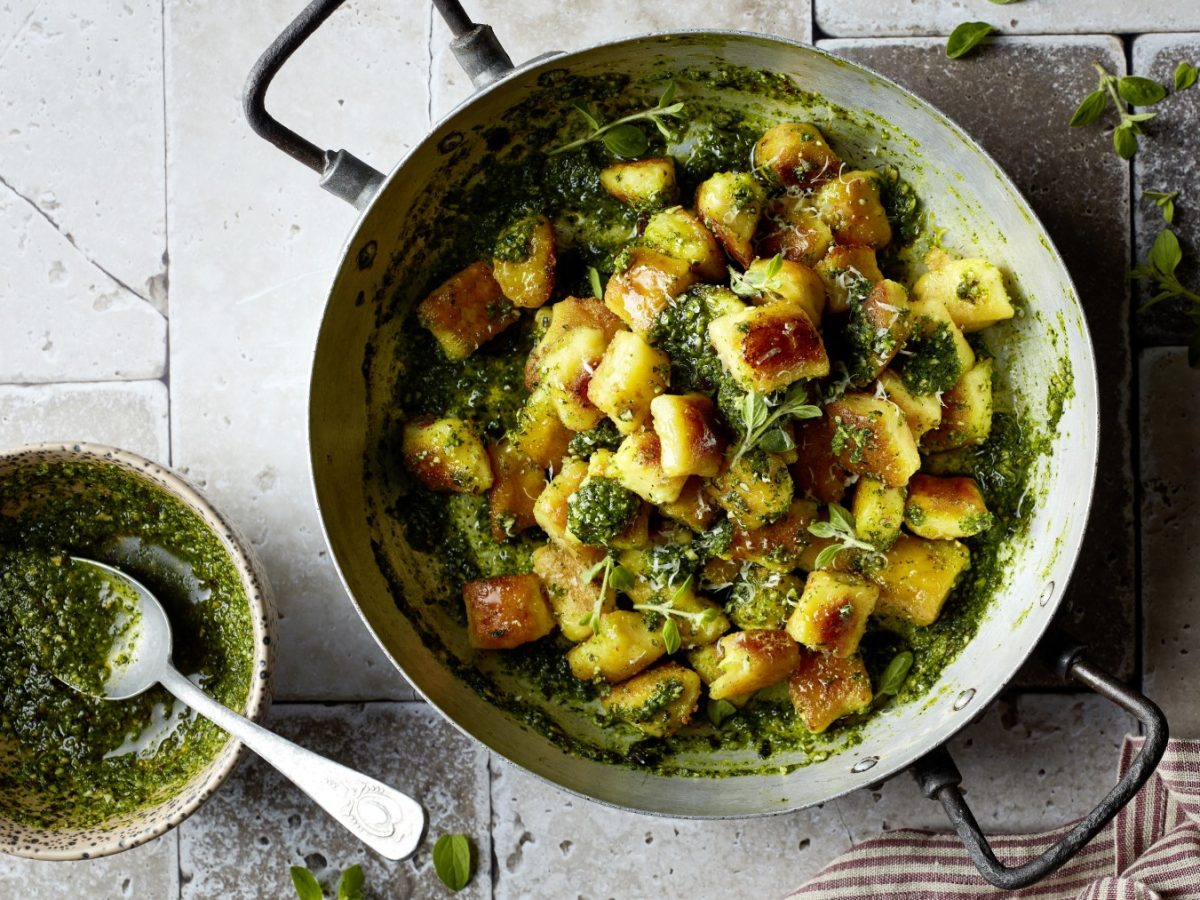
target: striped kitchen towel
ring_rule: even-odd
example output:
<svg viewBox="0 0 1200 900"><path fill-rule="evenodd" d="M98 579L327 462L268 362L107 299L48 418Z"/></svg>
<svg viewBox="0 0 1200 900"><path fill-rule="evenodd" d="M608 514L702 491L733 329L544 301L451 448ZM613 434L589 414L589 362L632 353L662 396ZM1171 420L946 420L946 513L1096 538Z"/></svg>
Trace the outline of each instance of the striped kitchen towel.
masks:
<svg viewBox="0 0 1200 900"><path fill-rule="evenodd" d="M912 830L890 831L849 850L791 896L808 900L881 897L911 900L974 897L1030 897L1051 900L1200 900L1200 740L1171 740L1155 773L1133 800L1079 855L1039 884L1014 892L988 887L969 860L956 835ZM1069 824L1050 832L990 837L992 847L1001 861L1010 866L1045 851L1073 826ZM1119 767L1123 774L1140 746L1141 738L1126 737Z"/></svg>

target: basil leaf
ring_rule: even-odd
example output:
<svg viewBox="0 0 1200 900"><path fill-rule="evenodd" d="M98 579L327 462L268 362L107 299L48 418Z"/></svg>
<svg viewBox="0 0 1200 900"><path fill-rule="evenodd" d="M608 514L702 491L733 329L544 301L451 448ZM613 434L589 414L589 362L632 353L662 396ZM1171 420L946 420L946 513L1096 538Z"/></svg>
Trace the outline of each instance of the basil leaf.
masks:
<svg viewBox="0 0 1200 900"><path fill-rule="evenodd" d="M356 864L343 871L339 879L337 890L337 900L363 900L363 890L365 879L361 865Z"/></svg>
<svg viewBox="0 0 1200 900"><path fill-rule="evenodd" d="M896 695L902 686L914 662L913 654L907 650L899 653L890 661L881 676L878 694Z"/></svg>
<svg viewBox="0 0 1200 900"><path fill-rule="evenodd" d="M993 26L983 22L966 22L957 26L951 33L948 39L945 52L947 57L951 59L957 59L968 53L976 47L995 30Z"/></svg>
<svg viewBox="0 0 1200 900"><path fill-rule="evenodd" d="M1177 67L1174 74L1174 87L1176 91L1181 91L1186 90L1194 86L1200 76L1200 71L1197 67L1186 62L1180 62Z"/></svg>
<svg viewBox="0 0 1200 900"><path fill-rule="evenodd" d="M724 699L718 700L709 699L706 709L707 718L714 727L719 728L726 720L738 711L729 701Z"/></svg>
<svg viewBox="0 0 1200 900"><path fill-rule="evenodd" d="M822 569L830 564L842 549L841 545L833 544L821 550L815 561L815 568Z"/></svg>
<svg viewBox="0 0 1200 900"><path fill-rule="evenodd" d="M759 442L759 446L765 451L778 453L785 452L794 448L795 443L791 435L783 429L777 427L767 432Z"/></svg>
<svg viewBox="0 0 1200 900"><path fill-rule="evenodd" d="M1103 90L1096 90L1086 97L1075 111L1069 123L1069 127L1078 127L1085 126L1094 122L1105 112L1108 104L1108 93Z"/></svg>
<svg viewBox="0 0 1200 900"><path fill-rule="evenodd" d="M609 584L617 590L626 591L630 590L636 582L636 578L632 572L627 568L621 565L616 565L611 572L609 580Z"/></svg>
<svg viewBox="0 0 1200 900"><path fill-rule="evenodd" d="M599 299L603 299L603 291L600 278L599 273L595 267L589 266L587 272L590 286L595 298Z"/></svg>
<svg viewBox="0 0 1200 900"><path fill-rule="evenodd" d="M674 619L668 615L662 629L662 636L667 655L673 654L679 650L681 645L681 639L679 631Z"/></svg>
<svg viewBox="0 0 1200 900"><path fill-rule="evenodd" d="M1118 93L1125 101L1137 106L1149 106L1158 103L1167 96L1167 89L1157 81L1139 76L1124 76L1118 79L1117 86Z"/></svg>
<svg viewBox="0 0 1200 900"><path fill-rule="evenodd" d="M1131 159L1136 153L1139 146L1132 126L1123 124L1113 131L1113 142L1116 153L1123 159Z"/></svg>
<svg viewBox="0 0 1200 900"><path fill-rule="evenodd" d="M466 837L460 834L439 836L433 850L433 859L435 870L442 882L452 891L457 892L466 886L471 879L471 849Z"/></svg>
<svg viewBox="0 0 1200 900"><path fill-rule="evenodd" d="M300 900L323 900L323 892L315 876L306 868L302 866L291 866L290 870L293 886Z"/></svg>
<svg viewBox="0 0 1200 900"><path fill-rule="evenodd" d="M1165 275L1173 274L1182 260L1182 250L1177 237L1171 229L1164 229L1157 236L1148 255L1148 261L1154 269Z"/></svg>
<svg viewBox="0 0 1200 900"><path fill-rule="evenodd" d="M603 141L608 150L616 156L628 159L635 158L647 151L648 143L645 134L640 128L628 122L608 130L603 137Z"/></svg>

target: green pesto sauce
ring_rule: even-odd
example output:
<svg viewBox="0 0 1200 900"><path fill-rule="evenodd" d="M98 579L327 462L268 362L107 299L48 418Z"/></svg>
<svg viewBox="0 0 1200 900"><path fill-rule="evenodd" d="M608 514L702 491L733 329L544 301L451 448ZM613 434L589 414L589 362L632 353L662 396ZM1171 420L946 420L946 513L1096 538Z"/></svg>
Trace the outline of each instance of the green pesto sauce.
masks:
<svg viewBox="0 0 1200 900"><path fill-rule="evenodd" d="M471 260L504 254L526 216L542 213L554 220L559 241L554 301L568 295L591 296L587 266L611 275L645 211L621 205L599 187L599 169L615 160L599 141L553 157L542 152L576 137L581 123L545 122L538 114L542 108L562 109L572 101L593 104L606 122L652 105L663 84L632 85L622 76L583 78L548 72L542 77L547 96L536 94L487 137L493 152L479 167L488 177L468 181L438 213L442 227L425 291ZM822 760L859 742L868 714L841 720L820 736L809 733L798 719L783 685L759 693L749 704L713 725L699 712L690 724L668 739L605 731L605 741L588 739L558 713L568 708L616 731L596 700L608 687L574 679L564 657L571 644L558 633L485 660L461 657L449 649L434 620L406 597L405 583L379 540L374 542L375 559L392 586L396 605L448 669L490 702L568 752L585 758L689 777L783 771ZM376 456L367 456L368 478L383 475L386 514L401 524L409 544L441 563L445 578L429 603L458 624L465 621L459 587L467 579L530 571L530 552L546 539L537 529L505 544L495 544L487 529L487 498L434 495L412 482L396 459L396 428L406 417L437 414L470 418L482 433L495 439L508 430L526 394L520 375L535 332L528 311L520 323L462 363L449 363L413 320L404 325L395 352L401 368ZM942 671L975 634L996 590L1003 584L1009 544L1026 532L1033 503L1026 501L1034 462L1048 451L1057 419L1038 427L1013 413L999 413L987 444L941 457L939 471L976 475L995 518L986 530L968 540L973 562L935 625L922 629L872 621L860 647L874 687L898 651L912 650L914 666L895 698L878 698L875 708L924 699ZM674 156L682 199L686 203L699 183L717 171L747 170L754 141L775 119L690 98L688 115L670 142L647 126L648 155ZM707 324L733 296L726 287L696 286L680 297L662 314L651 340L672 357L671 391L699 390L713 396L731 428L740 431L739 390L727 376L707 341ZM937 240L914 187L895 169L883 172L882 199L897 238L878 260L886 276L908 282L916 247ZM773 101L813 105L813 98L784 77L731 67L720 71L680 73L676 79L685 100L689 80L707 87L729 88ZM687 545L665 547L651 561L669 585L696 573L710 545L730 540L726 523ZM720 592L714 596L746 619L776 620L787 596L757 607ZM954 385L941 358L926 370L907 373L907 380L925 394ZM618 433L597 429L574 438L569 452L581 458L619 441ZM758 760L715 768L679 760L740 752ZM382 317L409 316L414 291L397 289ZM1069 369L1053 387L1050 403L1058 416L1071 391ZM832 396L845 388L831 381L817 386L817 395ZM782 765L775 757L785 754L803 761ZM837 144L836 122L826 127Z"/></svg>
<svg viewBox="0 0 1200 900"><path fill-rule="evenodd" d="M110 463L47 462L0 479L0 812L37 827L91 827L119 818L168 798L214 758L228 740L225 733L156 687L133 699L115 702L83 695L59 681L55 674L96 689L119 659L109 655L128 623L120 614L126 602L108 592L89 568L70 565L68 554L114 564L148 586L162 602L174 627L174 664L220 702L234 709L244 709L253 668L250 608L237 572L220 542L192 511L154 485Z"/></svg>

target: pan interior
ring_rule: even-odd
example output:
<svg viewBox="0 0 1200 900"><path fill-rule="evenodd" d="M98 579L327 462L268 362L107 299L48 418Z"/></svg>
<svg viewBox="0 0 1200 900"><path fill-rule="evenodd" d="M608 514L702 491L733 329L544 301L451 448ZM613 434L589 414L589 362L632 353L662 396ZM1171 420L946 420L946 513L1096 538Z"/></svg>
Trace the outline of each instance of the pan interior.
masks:
<svg viewBox="0 0 1200 900"><path fill-rule="evenodd" d="M453 114L397 168L350 238L320 332L313 372L310 425L315 486L334 557L367 625L409 680L454 722L504 757L555 783L604 802L671 815L724 816L779 811L817 803L896 771L948 737L999 691L1036 643L1058 604L1081 539L1094 478L1096 401L1094 363L1082 313L1061 260L1027 205L991 160L941 115L882 77L810 48L751 35L695 34L630 40L543 62L483 92ZM462 625L444 601L456 589L442 578L436 556L414 550L397 515L403 504L393 393L406 377L404 316L436 279L472 261L452 257L456 238L445 214L457 191L486 178L494 147L519 142L527 128L540 140L571 118L564 78L613 78L613 88L650 94L669 75L690 95L774 121L795 117L829 124L835 144L859 166L895 164L914 187L950 249L989 258L1008 271L1023 314L997 329L988 346L997 355L997 402L1046 432L1047 451L1033 466L1028 497L1033 510L1025 533L1011 540L991 603L974 637L920 700L891 706L859 729L803 749L771 755L767 774L755 746L731 753L701 753L658 760L672 775L612 764L627 750L586 713L546 701L525 681L468 649ZM795 88L786 95L731 85L734 66L782 74ZM512 112L531 104L543 113L531 120ZM721 777L733 768L750 774Z"/></svg>

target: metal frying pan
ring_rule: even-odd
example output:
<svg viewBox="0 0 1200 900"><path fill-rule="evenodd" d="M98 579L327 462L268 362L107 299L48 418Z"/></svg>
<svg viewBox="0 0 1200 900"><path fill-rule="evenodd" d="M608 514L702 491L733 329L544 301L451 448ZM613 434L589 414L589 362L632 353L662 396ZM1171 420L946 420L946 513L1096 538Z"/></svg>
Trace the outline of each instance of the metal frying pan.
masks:
<svg viewBox="0 0 1200 900"><path fill-rule="evenodd" d="M940 799L985 879L1006 889L1028 885L1056 869L1102 828L1147 779L1165 748L1167 726L1156 706L1086 663L1080 645L1046 632L1063 596L1083 536L1095 477L1098 419L1095 362L1084 316L1066 268L1041 224L1005 174L979 146L937 110L880 75L811 47L773 37L735 32L688 32L640 37L544 57L515 69L488 26L474 25L454 0L434 0L456 37L451 46L478 91L447 117L386 177L345 151L324 151L270 117L263 104L270 80L293 52L343 1L314 0L262 56L247 85L246 113L257 133L321 174L321 186L362 210L333 279L314 357L310 406L310 449L316 495L336 565L366 625L404 676L455 725L516 765L570 791L625 809L670 816L735 817L784 812L821 803L910 767L928 797ZM487 133L518 105L533 100L550 120L568 115L552 86L563 76L623 72L634 83L653 73L711 69L727 64L785 74L842 113L833 135L848 157L869 165L887 159L913 179L922 200L962 250L990 258L1012 273L1031 313L1005 326L998 344L1004 402L1045 424L1051 376L1069 362L1074 390L1054 431L1052 453L1038 461L1032 496L1042 497L1026 536L1012 540L1008 570L974 639L944 671L924 702L893 705L867 723L859 743L782 775L667 777L570 754L504 710L522 692L520 683L495 682L495 703L481 696L474 659L461 634L430 600L439 588L428 558L410 548L388 514L386 387L404 372L393 351L405 310L419 299L438 251L428 238L448 197L472 177L486 177ZM1038 646L1064 676L1094 689L1142 720L1147 738L1142 752L1121 781L1079 826L1043 856L1009 868L997 861L965 803L945 743L999 693ZM555 719L569 737L586 743L602 740L581 717ZM689 761L698 773L740 762L727 757ZM762 101L736 91L720 90L719 101L734 106ZM780 119L814 112L779 106L760 111ZM878 151L881 133L891 135L885 154Z"/></svg>

